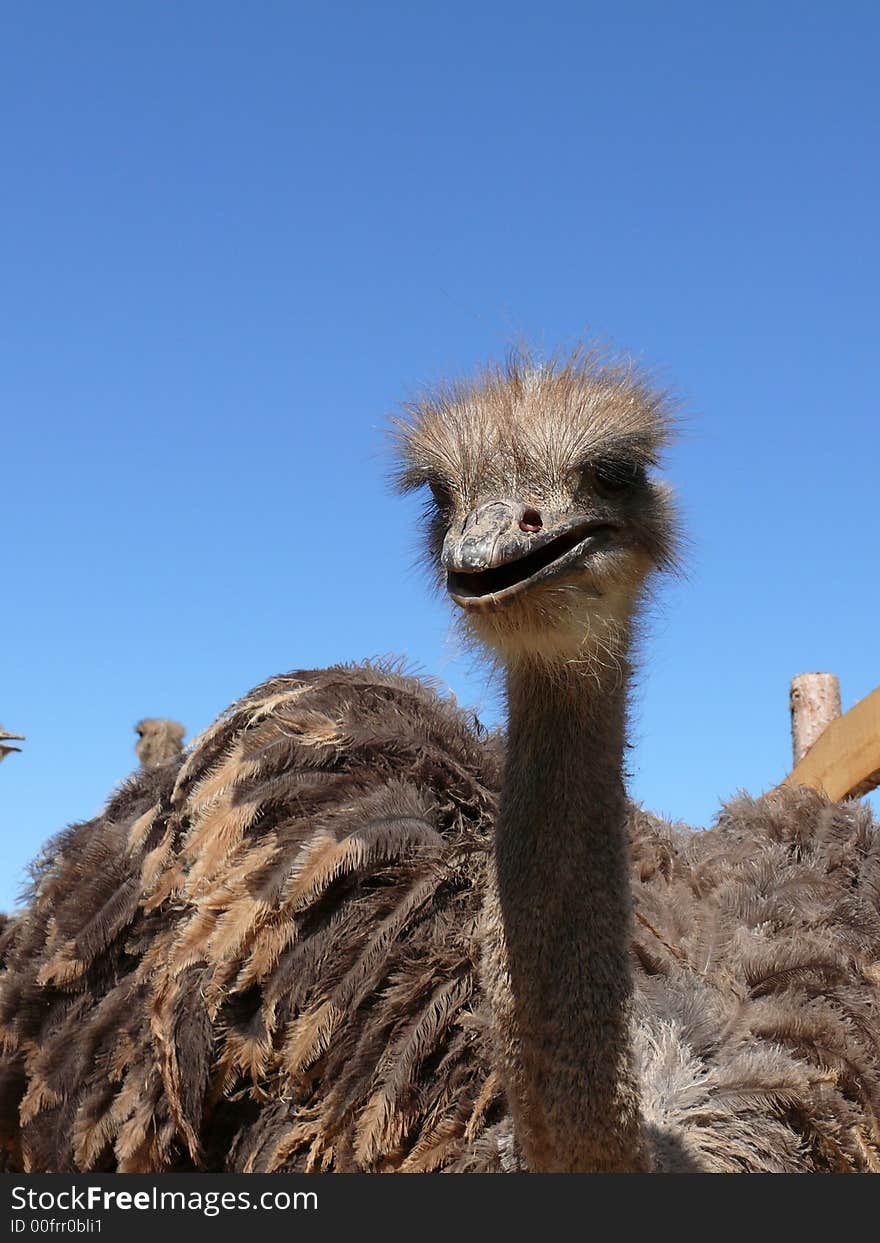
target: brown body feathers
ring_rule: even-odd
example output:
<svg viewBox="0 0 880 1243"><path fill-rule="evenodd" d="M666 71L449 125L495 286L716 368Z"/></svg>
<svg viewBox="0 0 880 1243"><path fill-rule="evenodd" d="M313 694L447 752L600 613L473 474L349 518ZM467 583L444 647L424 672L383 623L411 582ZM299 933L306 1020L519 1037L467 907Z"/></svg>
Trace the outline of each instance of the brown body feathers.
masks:
<svg viewBox="0 0 880 1243"><path fill-rule="evenodd" d="M379 667L353 667L276 678L237 703L185 759L132 777L97 820L68 829L36 864L31 905L6 930L0 1009L5 1044L0 1111L7 1150L28 1170L496 1170L519 1168L505 1101L495 1073L477 961L481 904L502 757L469 716L416 680ZM733 804L712 832L688 837L635 810L630 818L636 895L637 1031L646 1118L663 1168L732 1170L876 1169L880 1074L877 1019L880 942L880 835L862 806L829 804L807 791Z"/></svg>

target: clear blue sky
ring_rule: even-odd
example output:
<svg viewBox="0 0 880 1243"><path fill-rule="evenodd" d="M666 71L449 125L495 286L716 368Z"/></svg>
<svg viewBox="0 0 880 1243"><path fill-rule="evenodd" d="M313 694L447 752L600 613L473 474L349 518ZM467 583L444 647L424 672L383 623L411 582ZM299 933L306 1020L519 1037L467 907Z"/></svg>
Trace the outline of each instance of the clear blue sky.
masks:
<svg viewBox="0 0 880 1243"><path fill-rule="evenodd" d="M669 463L690 531L689 577L662 593L648 636L634 714L633 791L653 808L704 825L737 787L760 792L789 767L788 678L799 670L836 670L847 707L880 683L877 452L880 135L877 74L880 10L874 3L373 3L77 2L6 6L0 43L4 186L0 206L0 500L3 578L0 721L29 740L0 770L0 907L10 905L39 843L70 820L91 816L134 763L132 724L143 715L175 715L194 734L243 691L275 671L398 652L494 720L498 703L473 661L454 647L443 601L432 599L412 566L414 501L391 498L384 483L381 426L393 404L419 383L470 367L521 337L553 348L592 328L657 368L679 391L691 420Z"/></svg>

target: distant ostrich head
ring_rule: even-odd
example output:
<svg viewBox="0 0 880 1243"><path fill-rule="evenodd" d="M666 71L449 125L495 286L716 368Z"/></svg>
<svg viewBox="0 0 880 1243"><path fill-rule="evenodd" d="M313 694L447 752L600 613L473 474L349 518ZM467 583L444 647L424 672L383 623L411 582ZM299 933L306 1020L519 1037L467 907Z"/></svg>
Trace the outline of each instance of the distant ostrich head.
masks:
<svg viewBox="0 0 880 1243"><path fill-rule="evenodd" d="M567 359L538 363L526 354L406 405L396 425L400 463L397 478L402 491L427 486L431 494L426 513L428 550L439 580L461 612L471 633L507 663L584 661L587 665L615 656L628 642L631 617L651 572L675 564L675 518L668 489L649 475L669 435L670 400L630 364L604 362L596 352L583 348Z"/></svg>
<svg viewBox="0 0 880 1243"><path fill-rule="evenodd" d="M136 724L135 731L139 740L134 747L143 768L155 767L166 763L182 751L185 727L178 722L168 719L145 718Z"/></svg>
<svg viewBox="0 0 880 1243"><path fill-rule="evenodd" d="M24 736L9 733L0 726L0 762L9 754L13 752L20 752L22 749L15 746L7 745L10 741L25 741Z"/></svg>

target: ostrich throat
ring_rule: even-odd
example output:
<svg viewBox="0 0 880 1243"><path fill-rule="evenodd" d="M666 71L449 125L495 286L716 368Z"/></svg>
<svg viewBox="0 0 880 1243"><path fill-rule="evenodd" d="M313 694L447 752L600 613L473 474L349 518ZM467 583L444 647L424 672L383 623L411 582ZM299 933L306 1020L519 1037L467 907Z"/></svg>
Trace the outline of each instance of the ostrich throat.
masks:
<svg viewBox="0 0 880 1243"><path fill-rule="evenodd" d="M518 1146L530 1170L537 1172L633 1171L646 1168L639 1118L639 1100L631 1044L631 903L625 793L622 776L629 671L622 660L614 668L586 669L576 664L516 664L507 672L508 750L494 850L494 881L487 896L486 963L496 1040Z"/></svg>

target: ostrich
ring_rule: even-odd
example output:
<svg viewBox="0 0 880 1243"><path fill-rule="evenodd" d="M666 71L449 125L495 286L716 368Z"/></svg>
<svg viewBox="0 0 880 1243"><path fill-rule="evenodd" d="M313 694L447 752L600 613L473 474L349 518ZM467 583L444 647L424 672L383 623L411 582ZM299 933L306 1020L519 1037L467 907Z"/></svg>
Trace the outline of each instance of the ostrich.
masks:
<svg viewBox="0 0 880 1243"><path fill-rule="evenodd" d="M8 732L0 725L0 762L4 759L11 753L16 752L20 752L21 748L9 744L14 741L24 741L24 737L20 735L16 735Z"/></svg>
<svg viewBox="0 0 880 1243"><path fill-rule="evenodd" d="M161 766L182 752L185 727L174 720L158 718L144 718L135 725L135 732L138 737L135 750L142 767L147 768Z"/></svg>
<svg viewBox="0 0 880 1243"><path fill-rule="evenodd" d="M698 835L657 820L627 801L622 773L634 629L651 578L675 562L675 519L670 495L653 474L671 427L668 400L633 368L585 353L539 366L525 355L417 400L396 423L400 487L426 492L426 554L468 632L502 665L508 716L503 741L426 683L387 665L342 666L275 677L236 702L182 755L132 776L95 820L66 829L34 864L30 901L8 936L0 995L0 1136L13 1166L32 1171L796 1171L880 1169L880 988L880 834L866 809L795 788L728 804L713 829Z"/></svg>

